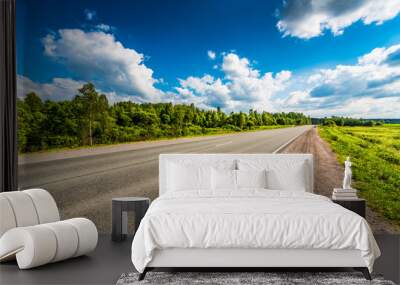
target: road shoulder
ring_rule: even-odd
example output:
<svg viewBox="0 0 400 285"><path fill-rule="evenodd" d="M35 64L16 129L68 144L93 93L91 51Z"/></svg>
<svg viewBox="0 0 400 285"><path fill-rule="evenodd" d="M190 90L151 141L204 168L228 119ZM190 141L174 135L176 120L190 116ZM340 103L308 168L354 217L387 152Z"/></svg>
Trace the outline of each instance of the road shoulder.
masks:
<svg viewBox="0 0 400 285"><path fill-rule="evenodd" d="M343 177L344 169L338 162L336 158L336 154L332 151L328 143L326 142L319 136L316 128L312 128L312 129L302 134L284 148L280 150L280 153L312 153L314 156L314 161L315 165L314 174L315 179L314 184L314 191L316 194L323 195L330 198L334 187L340 187ZM400 233L399 227L393 224L382 216L367 207L367 219L374 233Z"/></svg>

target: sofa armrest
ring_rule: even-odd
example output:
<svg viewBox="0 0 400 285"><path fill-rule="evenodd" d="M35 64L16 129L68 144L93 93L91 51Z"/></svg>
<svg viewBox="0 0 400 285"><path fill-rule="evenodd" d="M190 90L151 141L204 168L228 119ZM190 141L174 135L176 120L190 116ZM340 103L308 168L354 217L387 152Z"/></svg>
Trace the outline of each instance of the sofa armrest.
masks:
<svg viewBox="0 0 400 285"><path fill-rule="evenodd" d="M0 261L10 260L15 256L20 269L26 269L35 267L52 262L56 262L62 260L86 254L95 249L98 241L98 233L96 227L90 220L83 218L76 218L62 221L26 227L20 227L11 229L4 234L0 239Z"/></svg>
<svg viewBox="0 0 400 285"><path fill-rule="evenodd" d="M35 225L37 226L21 227L11 229L2 236L0 240L0 261L11 260L15 255L18 265L21 269L25 269L42 265L51 262L55 254L57 247L57 242L52 231L48 228L44 227L41 225Z"/></svg>

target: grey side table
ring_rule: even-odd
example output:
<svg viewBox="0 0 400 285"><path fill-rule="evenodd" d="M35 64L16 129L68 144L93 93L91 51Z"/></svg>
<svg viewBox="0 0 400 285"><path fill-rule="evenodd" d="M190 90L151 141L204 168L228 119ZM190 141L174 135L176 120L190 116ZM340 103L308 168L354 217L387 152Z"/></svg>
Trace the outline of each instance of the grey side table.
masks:
<svg viewBox="0 0 400 285"><path fill-rule="evenodd" d="M341 205L343 207L356 213L362 217L365 218L366 214L366 203L365 199L355 198L357 199L349 200L341 200L333 199L332 201L337 204Z"/></svg>
<svg viewBox="0 0 400 285"><path fill-rule="evenodd" d="M122 197L118 198L112 198L112 241L122 241L126 239L127 232L128 212L134 212L135 216L135 234L139 226L140 222L144 216L150 204L150 199L143 197Z"/></svg>

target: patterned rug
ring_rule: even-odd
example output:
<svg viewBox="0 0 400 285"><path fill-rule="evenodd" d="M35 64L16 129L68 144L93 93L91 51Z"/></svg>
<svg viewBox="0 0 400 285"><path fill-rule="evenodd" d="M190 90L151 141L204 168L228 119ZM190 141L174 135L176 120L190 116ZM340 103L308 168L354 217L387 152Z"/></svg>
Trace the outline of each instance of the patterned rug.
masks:
<svg viewBox="0 0 400 285"><path fill-rule="evenodd" d="M168 284L176 285L193 284L233 285L234 284L240 285L245 284L292 285L302 284L347 285L356 285L360 284L377 285L396 285L392 281L384 280L381 276L373 275L373 281L366 280L360 272L320 272L316 273L308 272L221 272L148 272L144 280L138 282L138 273L134 273L122 274L116 284L118 285L155 284L159 285Z"/></svg>

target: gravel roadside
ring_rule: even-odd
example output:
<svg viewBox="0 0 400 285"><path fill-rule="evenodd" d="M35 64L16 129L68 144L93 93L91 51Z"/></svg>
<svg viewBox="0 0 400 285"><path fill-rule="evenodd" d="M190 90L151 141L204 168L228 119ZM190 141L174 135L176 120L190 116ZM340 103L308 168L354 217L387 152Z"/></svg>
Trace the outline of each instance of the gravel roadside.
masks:
<svg viewBox="0 0 400 285"><path fill-rule="evenodd" d="M332 151L328 143L321 139L316 128L312 128L312 129L304 133L287 146L279 151L282 153L312 153L314 156L315 170L314 177L314 189L315 193L329 197L331 197L332 191L334 187L341 187L343 177L344 169L338 162L336 158L336 154ZM400 228L389 221L379 214L367 207L367 219L374 233L400 233Z"/></svg>

